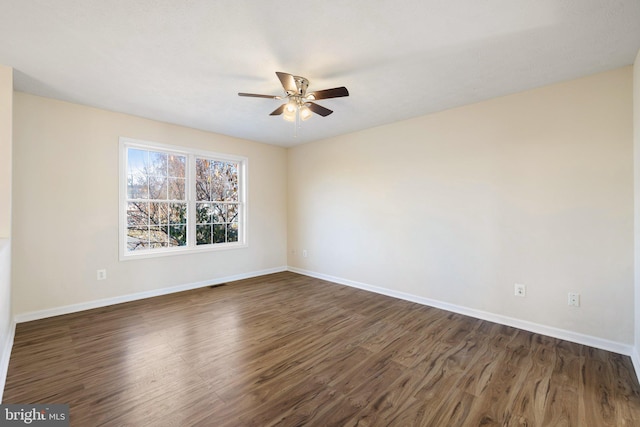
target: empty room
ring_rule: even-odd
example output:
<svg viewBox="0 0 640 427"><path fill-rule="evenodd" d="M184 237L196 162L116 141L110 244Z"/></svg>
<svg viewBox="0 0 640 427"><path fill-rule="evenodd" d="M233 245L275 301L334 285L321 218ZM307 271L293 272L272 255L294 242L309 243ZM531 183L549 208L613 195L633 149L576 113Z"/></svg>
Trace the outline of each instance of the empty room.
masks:
<svg viewBox="0 0 640 427"><path fill-rule="evenodd" d="M640 1L630 0L325 2L236 1L0 0L0 425L147 426L640 426Z"/></svg>

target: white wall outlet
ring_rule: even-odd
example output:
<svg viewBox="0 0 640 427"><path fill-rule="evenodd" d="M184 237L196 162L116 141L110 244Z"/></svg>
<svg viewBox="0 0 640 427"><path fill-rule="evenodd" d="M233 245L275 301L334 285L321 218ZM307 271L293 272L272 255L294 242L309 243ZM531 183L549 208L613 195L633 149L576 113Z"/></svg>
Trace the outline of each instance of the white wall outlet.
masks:
<svg viewBox="0 0 640 427"><path fill-rule="evenodd" d="M580 294L578 293L568 293L568 304L569 306L580 307Z"/></svg>
<svg viewBox="0 0 640 427"><path fill-rule="evenodd" d="M306 257L307 259L308 253L306 249L303 249L302 251L302 255L305 259Z"/></svg>
<svg viewBox="0 0 640 427"><path fill-rule="evenodd" d="M517 284L517 282L514 286L514 294L515 296L524 297L526 296L526 286L523 284Z"/></svg>
<svg viewBox="0 0 640 427"><path fill-rule="evenodd" d="M105 280L107 277L106 269L101 269L97 270L97 280Z"/></svg>

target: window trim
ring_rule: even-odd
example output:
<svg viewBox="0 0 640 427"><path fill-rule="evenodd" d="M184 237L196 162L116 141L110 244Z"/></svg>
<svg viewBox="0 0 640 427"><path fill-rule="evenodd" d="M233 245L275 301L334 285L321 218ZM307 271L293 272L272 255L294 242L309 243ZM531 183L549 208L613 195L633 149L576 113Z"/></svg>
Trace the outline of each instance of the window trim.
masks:
<svg viewBox="0 0 640 427"><path fill-rule="evenodd" d="M248 247L248 221L248 161L247 157L166 144L126 137L119 137L119 174L118 178L119 190L119 205L118 249L120 261L151 258L175 255L182 255L205 252L230 250ZM127 217L126 213L127 199L127 148L137 148L152 151L164 151L187 156L186 173L187 230L187 244L182 246L136 251L127 251ZM206 245L196 245L195 241L196 219L196 203L195 190L196 172L195 161L196 157L225 161L238 162L238 193L239 215L238 241L229 243L218 243Z"/></svg>

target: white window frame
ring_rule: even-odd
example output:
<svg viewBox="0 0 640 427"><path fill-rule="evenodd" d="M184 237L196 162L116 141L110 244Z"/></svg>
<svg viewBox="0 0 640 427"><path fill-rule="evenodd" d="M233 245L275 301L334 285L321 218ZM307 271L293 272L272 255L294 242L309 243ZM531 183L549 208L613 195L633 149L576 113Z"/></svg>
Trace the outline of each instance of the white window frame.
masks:
<svg viewBox="0 0 640 427"><path fill-rule="evenodd" d="M118 240L120 261L213 251L229 250L247 247L247 216L248 158L240 156L200 150L180 146L176 146L124 137L119 137L119 236ZM136 148L145 150L170 152L187 157L186 172L187 227L187 244L182 246L132 251L127 250L127 148ZM196 197L195 193L196 171L196 156L221 161L232 161L238 163L238 241L203 245L196 245Z"/></svg>

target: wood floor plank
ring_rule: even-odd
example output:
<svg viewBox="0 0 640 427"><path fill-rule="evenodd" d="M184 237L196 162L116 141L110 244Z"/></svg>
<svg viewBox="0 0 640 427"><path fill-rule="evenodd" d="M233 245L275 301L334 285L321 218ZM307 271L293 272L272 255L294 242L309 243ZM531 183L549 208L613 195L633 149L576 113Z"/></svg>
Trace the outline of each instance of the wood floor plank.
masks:
<svg viewBox="0 0 640 427"><path fill-rule="evenodd" d="M292 273L286 272L205 288L20 324L17 329L2 403L69 403L72 426L438 426L623 426L640 425L640 390L630 358L612 353Z"/></svg>

